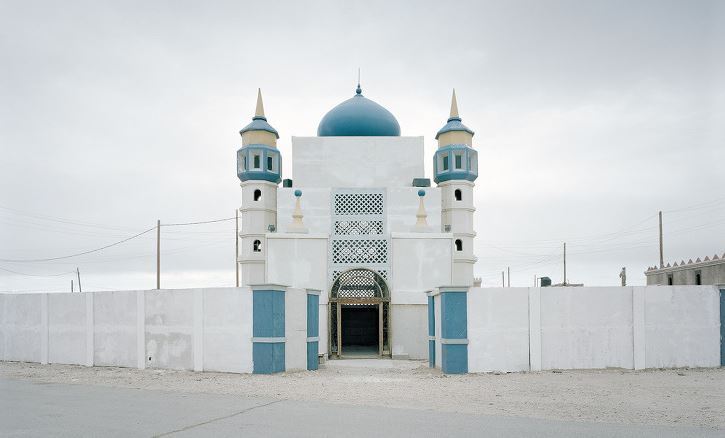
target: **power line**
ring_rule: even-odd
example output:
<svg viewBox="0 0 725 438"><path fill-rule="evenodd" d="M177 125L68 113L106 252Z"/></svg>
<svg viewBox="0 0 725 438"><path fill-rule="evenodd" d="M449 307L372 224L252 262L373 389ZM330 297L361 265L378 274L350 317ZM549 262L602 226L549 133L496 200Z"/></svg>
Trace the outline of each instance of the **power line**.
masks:
<svg viewBox="0 0 725 438"><path fill-rule="evenodd" d="M181 223L161 224L162 227L177 226L199 225L202 224L217 223L219 222L235 220L236 218L237 217L232 217L230 218L226 218L213 220L194 222Z"/></svg>
<svg viewBox="0 0 725 438"><path fill-rule="evenodd" d="M70 274L74 274L77 272L74 270L70 271L56 274L47 274L43 275L39 274L32 274L24 273L0 267L0 270L14 274L33 277L54 277L66 275Z"/></svg>
<svg viewBox="0 0 725 438"><path fill-rule="evenodd" d="M56 222L69 225L105 229L119 231L129 231L132 229L98 224L88 222L84 222L60 217L37 213L33 213L1 205L0 204L0 209L9 211L17 215L24 216L36 219L52 222Z"/></svg>
<svg viewBox="0 0 725 438"><path fill-rule="evenodd" d="M52 261L70 258L85 255L103 250L120 244L141 236L151 231L156 229L156 227L152 227L142 232L127 238L102 247L78 253L74 254L56 257L40 259L0 259L0 261L5 262L21 263L42 262Z"/></svg>

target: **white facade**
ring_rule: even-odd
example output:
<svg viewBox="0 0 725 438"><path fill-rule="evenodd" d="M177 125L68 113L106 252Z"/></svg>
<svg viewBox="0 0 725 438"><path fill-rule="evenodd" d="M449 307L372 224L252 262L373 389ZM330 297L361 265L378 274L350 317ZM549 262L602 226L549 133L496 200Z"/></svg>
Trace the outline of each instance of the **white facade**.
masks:
<svg viewBox="0 0 725 438"><path fill-rule="evenodd" d="M292 137L294 187L279 188L276 194L277 204L274 209L278 214L275 233L266 233L264 255L265 277L259 281L320 290L320 354L327 355L330 349L329 298L332 285L341 271L357 268L368 268L382 274L389 290L388 344L386 353L393 357L423 359L427 357L427 339L425 335L427 320L425 297L423 291L452 281L454 243L452 233L442 233L442 189L434 187L412 187L413 178L424 178L424 151L422 137ZM372 260L337 259L335 248L343 248L347 243L384 242L385 254ZM382 199L381 204L359 206L362 210L350 215L336 210L336 199L367 199L370 195ZM360 220L380 224L371 235L347 235L339 229L341 224ZM424 202L429 229L424 233L410 232L414 227L419 204L419 190L425 190ZM290 232L298 189L302 191L301 209L307 234Z"/></svg>
<svg viewBox="0 0 725 438"><path fill-rule="evenodd" d="M277 195L278 187L275 183L264 181L247 181L240 184L242 191L242 205L240 209L241 229L239 234L240 242L239 260L241 271L241 277L246 285L265 283L265 269L266 240L265 235L269 232L270 226L277 226Z"/></svg>
<svg viewBox="0 0 725 438"><path fill-rule="evenodd" d="M320 354L337 356L355 353L363 343L377 356L423 359L427 357L426 306L424 291L446 284L473 285L473 251L473 183L464 179L446 181L432 188L425 174L425 154L423 137L402 137L396 120L388 111L363 96L359 87L355 96L334 109L323 118L316 137L292 137L291 182L277 188L281 176L271 172L254 173L247 168L251 156L276 151L275 131L267 122L259 96L255 120L242 130L245 147L239 153L238 168L242 186L242 226L239 258L243 285L269 283L320 290L319 311ZM456 130L468 128L456 125L443 138L457 140ZM464 131L464 141L470 146L469 133ZM377 338L377 347L368 343Z"/></svg>
<svg viewBox="0 0 725 438"><path fill-rule="evenodd" d="M302 188L373 188L380 187L395 188L410 187L413 179L424 177L424 165L425 161L423 137L366 137L292 137L293 178L295 187Z"/></svg>

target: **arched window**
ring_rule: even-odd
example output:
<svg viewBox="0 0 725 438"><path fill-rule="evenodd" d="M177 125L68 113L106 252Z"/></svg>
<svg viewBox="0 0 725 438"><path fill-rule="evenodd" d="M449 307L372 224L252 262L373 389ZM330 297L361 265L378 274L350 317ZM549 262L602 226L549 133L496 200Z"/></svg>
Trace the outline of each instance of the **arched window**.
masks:
<svg viewBox="0 0 725 438"><path fill-rule="evenodd" d="M259 201L261 198L262 194L260 189L255 189L253 197L254 201Z"/></svg>
<svg viewBox="0 0 725 438"><path fill-rule="evenodd" d="M262 250L262 245L260 240L255 240L253 243L253 252L261 252Z"/></svg>
<svg viewBox="0 0 725 438"><path fill-rule="evenodd" d="M462 240L458 239L455 240L456 251L463 251L463 247Z"/></svg>
<svg viewBox="0 0 725 438"><path fill-rule="evenodd" d="M454 192L455 200L457 201L461 201L462 199L462 193L460 189L456 189Z"/></svg>

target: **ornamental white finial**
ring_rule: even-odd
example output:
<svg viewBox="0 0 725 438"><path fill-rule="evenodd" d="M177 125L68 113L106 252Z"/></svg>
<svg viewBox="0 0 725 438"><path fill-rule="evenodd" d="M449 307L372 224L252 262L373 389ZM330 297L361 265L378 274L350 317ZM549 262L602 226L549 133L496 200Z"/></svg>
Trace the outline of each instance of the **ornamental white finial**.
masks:
<svg viewBox="0 0 725 438"><path fill-rule="evenodd" d="M419 201L419 206L416 215L417 220L415 225L412 231L417 232L430 232L431 228L427 222L427 215L424 204L425 190L421 189L418 191Z"/></svg>
<svg viewBox="0 0 725 438"><path fill-rule="evenodd" d="M455 89L453 89L452 97L450 114L449 118L459 118L459 114L458 109L456 96Z"/></svg>
<svg viewBox="0 0 725 438"><path fill-rule="evenodd" d="M258 88L258 93L256 106L255 113L255 117L265 117L263 104L261 92L261 88Z"/></svg>
<svg viewBox="0 0 725 438"><path fill-rule="evenodd" d="M295 208L292 215L293 219L292 223L287 227L287 232L292 233L308 233L308 229L304 225L303 220L303 216L301 208L301 203L300 199L302 195L302 191L298 189L294 191L294 195L296 198Z"/></svg>

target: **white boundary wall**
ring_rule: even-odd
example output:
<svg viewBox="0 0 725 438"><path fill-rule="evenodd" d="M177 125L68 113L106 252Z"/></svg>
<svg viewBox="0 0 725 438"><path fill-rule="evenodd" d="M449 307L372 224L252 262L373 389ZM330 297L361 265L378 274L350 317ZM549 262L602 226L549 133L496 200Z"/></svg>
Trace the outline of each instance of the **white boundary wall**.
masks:
<svg viewBox="0 0 725 438"><path fill-rule="evenodd" d="M217 371L243 373L251 373L253 369L252 352L252 292L250 288L215 288L205 289L128 291L75 293L25 294L0 294L0 360L107 366ZM306 316L306 303L288 303L287 312ZM297 365L306 361L306 350L303 358L289 357L289 362ZM298 332L303 324L295 320L292 325ZM305 296L304 291L294 290L294 295Z"/></svg>
<svg viewBox="0 0 725 438"><path fill-rule="evenodd" d="M719 290L713 286L648 286L644 287L494 288L471 288L468 294L468 350L469 372L546 370L551 369L591 369L611 367L633 369L668 367L720 367L720 335Z"/></svg>

